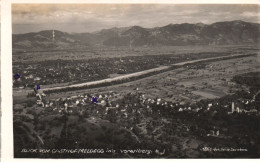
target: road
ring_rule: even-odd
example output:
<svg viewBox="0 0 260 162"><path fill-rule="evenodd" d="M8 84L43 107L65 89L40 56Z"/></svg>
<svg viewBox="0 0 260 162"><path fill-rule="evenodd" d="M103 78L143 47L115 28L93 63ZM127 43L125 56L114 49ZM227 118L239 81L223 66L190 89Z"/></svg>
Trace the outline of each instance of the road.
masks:
<svg viewBox="0 0 260 162"><path fill-rule="evenodd" d="M235 54L233 55L225 56L209 58L201 59L194 60L188 61L172 64L168 66L160 66L160 67L142 71L124 75L112 78L105 79L101 80L88 82L71 85L61 86L57 87L45 88L43 87L42 91L48 91L59 90L69 88L71 88L87 86L99 85L100 84L112 82L120 80L129 79L135 77L136 77L154 72L156 72L168 69L174 66L182 66L190 64L197 63L205 61L212 61L220 59L230 59L234 57L244 57L253 54Z"/></svg>

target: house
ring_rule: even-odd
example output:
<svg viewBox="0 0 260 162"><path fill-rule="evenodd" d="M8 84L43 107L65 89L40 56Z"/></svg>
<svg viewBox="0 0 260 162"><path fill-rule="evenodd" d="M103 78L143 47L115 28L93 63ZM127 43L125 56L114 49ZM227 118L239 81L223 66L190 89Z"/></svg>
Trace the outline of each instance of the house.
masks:
<svg viewBox="0 0 260 162"><path fill-rule="evenodd" d="M117 107L106 107L106 111L110 110L117 109Z"/></svg>
<svg viewBox="0 0 260 162"><path fill-rule="evenodd" d="M248 111L246 112L252 114L259 112L255 109L252 109Z"/></svg>
<svg viewBox="0 0 260 162"><path fill-rule="evenodd" d="M100 104L101 103L102 104L106 104L105 100L101 100Z"/></svg>
<svg viewBox="0 0 260 162"><path fill-rule="evenodd" d="M197 109L193 109L192 111L197 112L201 109L199 108L195 108Z"/></svg>
<svg viewBox="0 0 260 162"><path fill-rule="evenodd" d="M66 110L68 106L68 105L66 102L64 105Z"/></svg>
<svg viewBox="0 0 260 162"><path fill-rule="evenodd" d="M33 79L33 75L32 74L28 76L25 76L25 79Z"/></svg>
<svg viewBox="0 0 260 162"><path fill-rule="evenodd" d="M216 131L216 136L219 136L219 130Z"/></svg>
<svg viewBox="0 0 260 162"><path fill-rule="evenodd" d="M239 107L237 107L236 110L237 113L240 113L241 112Z"/></svg>
<svg viewBox="0 0 260 162"><path fill-rule="evenodd" d="M214 128L212 131L211 129L209 134L206 135L209 136L215 136L215 137L220 135L220 131L219 130Z"/></svg>
<svg viewBox="0 0 260 162"><path fill-rule="evenodd" d="M37 105L41 105L42 103L42 101L41 100L37 100L36 103Z"/></svg>
<svg viewBox="0 0 260 162"><path fill-rule="evenodd" d="M40 77L36 77L35 79L34 77L34 81L38 81L42 79Z"/></svg>

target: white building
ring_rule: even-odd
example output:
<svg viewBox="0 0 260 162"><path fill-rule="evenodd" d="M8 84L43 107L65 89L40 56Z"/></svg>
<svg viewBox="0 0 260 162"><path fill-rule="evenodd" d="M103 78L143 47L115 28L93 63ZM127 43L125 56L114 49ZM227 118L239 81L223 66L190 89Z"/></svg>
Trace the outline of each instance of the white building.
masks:
<svg viewBox="0 0 260 162"><path fill-rule="evenodd" d="M181 108L180 107L178 111L181 112L184 110Z"/></svg>
<svg viewBox="0 0 260 162"><path fill-rule="evenodd" d="M233 113L235 110L234 102L232 102L232 107L231 112Z"/></svg>
<svg viewBox="0 0 260 162"><path fill-rule="evenodd" d="M66 110L68 106L68 105L66 102L64 105Z"/></svg>

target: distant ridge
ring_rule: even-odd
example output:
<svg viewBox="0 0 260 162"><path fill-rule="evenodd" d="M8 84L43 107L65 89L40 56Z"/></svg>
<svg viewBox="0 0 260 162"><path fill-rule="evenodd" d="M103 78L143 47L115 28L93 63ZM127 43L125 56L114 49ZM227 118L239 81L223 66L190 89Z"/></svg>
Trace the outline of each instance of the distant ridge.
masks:
<svg viewBox="0 0 260 162"><path fill-rule="evenodd" d="M152 28L145 28L138 26L119 28L104 29L100 31L92 33L75 33L71 34L55 30L55 37L53 40L53 30L48 30L34 33L18 34L13 34L13 49L29 50L52 49L60 49L99 46L156 46L201 45L225 45L251 43L258 43L260 39L260 24L241 21L241 20L233 21L217 22L209 25L201 23L191 24L187 23L179 24L170 24L165 26Z"/></svg>

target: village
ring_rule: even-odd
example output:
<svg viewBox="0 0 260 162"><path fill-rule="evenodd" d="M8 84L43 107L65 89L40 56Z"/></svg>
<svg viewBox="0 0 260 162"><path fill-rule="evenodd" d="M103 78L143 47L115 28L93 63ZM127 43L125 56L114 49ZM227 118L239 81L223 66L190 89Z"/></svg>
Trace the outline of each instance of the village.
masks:
<svg viewBox="0 0 260 162"><path fill-rule="evenodd" d="M215 114L231 116L235 114L255 116L254 115L259 116L259 110L260 108L256 99L260 97L260 94L255 94L248 92L239 92L228 99L223 98L207 100L203 100L199 102L191 104L183 102L168 102L161 98L152 98L146 97L147 95L140 92L139 92L137 87L133 92L123 96L114 91L99 93L85 94L54 99L50 99L42 90L35 90L35 98L37 98L36 102L32 104L32 108L38 111L53 115L73 115L80 116L84 118L97 118L115 123L126 129L136 132L138 130L140 134L145 134L150 135L148 129L150 122L148 120L150 117L155 118L166 118L166 125L169 115L179 116L184 113L193 114L196 116L199 114L210 114L214 116ZM225 135L226 129L213 124L206 130L202 130L198 128L200 132L200 136L209 136L222 138L226 138ZM185 126L185 131L189 131L195 125L190 123ZM21 113L21 107L16 107L14 104L14 111L17 113Z"/></svg>
<svg viewBox="0 0 260 162"><path fill-rule="evenodd" d="M254 96L250 99L246 98L233 99L237 102L231 101L221 105L219 102L213 100L213 102L208 101L208 105L204 104L203 107L196 107L196 104L190 105L185 104L185 102L178 102L174 103L168 102L160 98L153 99L149 98L146 98L144 94L137 93L139 92L129 94L132 98L132 95L136 97L137 94L139 94L139 101L136 99L136 103L122 104L124 101L120 95L115 92L111 91L107 93L97 94L87 94L75 96L71 96L66 98L59 98L55 100L50 99L46 101L44 92L40 91L36 95L38 99L36 103L39 107L48 108L52 108L52 110L61 113L63 110L69 113L75 113L76 108L81 107L85 107L89 106L93 107L95 105L96 110L96 114L102 115L106 115L109 110L115 110L116 114L123 111L125 116L127 116L127 112L129 112L128 108L133 106L136 107L140 107L136 110L139 114L145 108L149 111L147 112L152 112L151 106L160 106L168 108L172 108L175 112L176 111L180 112L185 111L197 112L201 110L208 111L212 111L219 107L225 109L228 114L236 113L257 114L260 108L260 107L255 107L255 98L260 96L257 94L258 96L250 94L250 92L244 92L249 94L247 95ZM97 101L93 102L93 97L97 97ZM103 112L106 114L102 114L102 109L106 111ZM119 116L123 115L123 114L119 114ZM134 112L135 110L129 111Z"/></svg>
<svg viewBox="0 0 260 162"><path fill-rule="evenodd" d="M184 149L182 145L186 138L190 141L194 141L190 147L194 147L195 151L201 150L205 144L210 146L220 139L224 143L233 139L233 145L250 147L254 147L254 144L257 137L251 133L239 134L240 128L252 129L255 125L248 126L249 121L259 120L260 114L259 100L260 96L260 92L251 91L247 91L238 92L230 96L226 96L221 98L202 100L196 103L174 102L167 101L163 98L149 98L149 94L142 93L137 86L132 92L125 95L120 94L116 91L111 91L96 93L84 93L77 95L57 98L55 99L51 98L40 89L35 89L35 96L29 98L34 98L33 102L28 102L21 105L14 105L14 114L18 120L19 118L26 123L32 123L34 126L30 129L35 129L39 132L57 132L57 126L61 126L67 123L55 121L51 122L57 124L52 124L45 129L40 125L48 125L48 123L42 123L44 118L52 117L59 118L66 115L69 119L78 118L77 124L83 124L85 120L97 125L101 124L103 130L102 122L107 121L112 124L116 124L121 129L123 129L130 133L131 137L141 144L145 141L164 148L169 152L176 151L181 148ZM44 137L45 140L55 134L49 133L49 135L39 133L39 137ZM59 139L62 133L55 135ZM238 128L236 123L241 125ZM79 139L77 144L81 143ZM229 120L238 122L231 122ZM195 141L196 145L193 144Z"/></svg>

